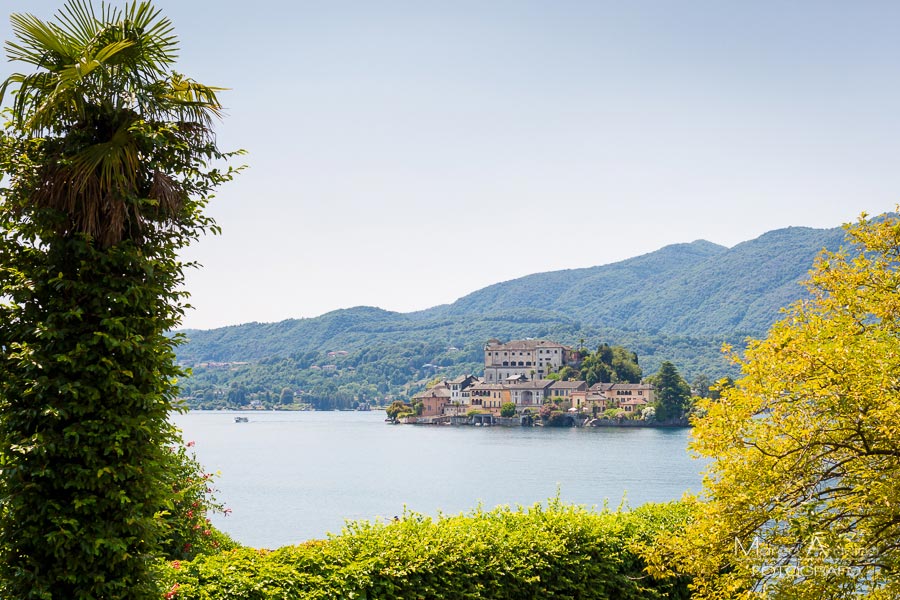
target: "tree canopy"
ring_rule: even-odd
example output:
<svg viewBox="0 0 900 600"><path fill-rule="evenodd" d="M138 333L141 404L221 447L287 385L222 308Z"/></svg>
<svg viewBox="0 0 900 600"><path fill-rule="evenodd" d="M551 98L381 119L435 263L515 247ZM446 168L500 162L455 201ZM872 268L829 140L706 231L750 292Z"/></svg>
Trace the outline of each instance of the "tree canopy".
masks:
<svg viewBox="0 0 900 600"><path fill-rule="evenodd" d="M665 360L656 374L650 378L654 388L655 418L661 421L683 419L688 408L691 392L690 387L678 372L674 364Z"/></svg>
<svg viewBox="0 0 900 600"><path fill-rule="evenodd" d="M707 399L700 406L708 413L695 424L693 449L712 460L705 482L707 501L698 504L697 518L684 535L671 540L671 555L658 557L657 567L674 557L683 570L696 576L697 598L897 598L900 592L900 456L900 226L896 217L868 220L864 217L848 230L848 248L819 255L808 283L811 299L794 304L763 340L751 342L740 362L743 376L733 387L721 390L721 400Z"/></svg>
<svg viewBox="0 0 900 600"><path fill-rule="evenodd" d="M640 383L642 371L638 363L638 358L637 354L621 346L612 346L604 343L599 346L596 352L590 353L584 357L581 365L580 376L590 386L599 382L607 383L611 382Z"/></svg>

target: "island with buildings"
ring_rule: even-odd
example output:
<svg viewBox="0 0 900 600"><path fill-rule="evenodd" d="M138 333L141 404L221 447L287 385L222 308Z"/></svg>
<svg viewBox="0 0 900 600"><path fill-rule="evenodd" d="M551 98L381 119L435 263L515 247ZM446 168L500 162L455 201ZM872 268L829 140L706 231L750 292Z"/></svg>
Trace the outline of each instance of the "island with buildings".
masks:
<svg viewBox="0 0 900 600"><path fill-rule="evenodd" d="M622 424L648 424L652 419L654 388L650 383L599 382L591 385L582 380L562 380L555 376L566 366L578 371L583 353L557 342L541 340L519 340L505 343L493 338L484 347L484 376L465 375L437 382L411 398L408 411L396 413L391 421L412 424L505 425L552 424L567 426Z"/></svg>

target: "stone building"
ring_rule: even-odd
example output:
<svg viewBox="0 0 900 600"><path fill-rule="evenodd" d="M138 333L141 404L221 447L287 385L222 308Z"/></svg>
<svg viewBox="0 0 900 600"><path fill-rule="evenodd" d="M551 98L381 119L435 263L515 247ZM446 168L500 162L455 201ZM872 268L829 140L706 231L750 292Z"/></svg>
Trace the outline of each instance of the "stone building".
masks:
<svg viewBox="0 0 900 600"><path fill-rule="evenodd" d="M653 403L654 397L653 393L654 389L652 385L648 383L598 383L588 388L590 392L598 393L603 395L607 398L609 407L619 408L622 403L629 400L636 399L642 400L647 404Z"/></svg>
<svg viewBox="0 0 900 600"><path fill-rule="evenodd" d="M523 376L528 380L542 380L550 373L558 370L564 366L577 366L579 359L579 354L571 348L555 342L540 340L522 340L503 343L496 339L491 339L485 347L485 363L484 380L488 383L501 383L517 376Z"/></svg>

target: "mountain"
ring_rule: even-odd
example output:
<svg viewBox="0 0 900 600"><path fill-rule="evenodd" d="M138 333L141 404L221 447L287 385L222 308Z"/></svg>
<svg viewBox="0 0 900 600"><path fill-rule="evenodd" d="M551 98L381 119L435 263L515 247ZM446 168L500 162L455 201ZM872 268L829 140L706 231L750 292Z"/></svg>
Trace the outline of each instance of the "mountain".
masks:
<svg viewBox="0 0 900 600"><path fill-rule="evenodd" d="M188 396L215 396L238 386L250 394L277 393L284 387L301 389L311 396L342 395L360 399L407 392L442 370L448 375L480 371L481 349L486 339L545 338L593 347L602 341L626 346L638 353L646 375L655 372L662 360L672 360L684 375L718 377L733 372L718 350L724 341L740 345L747 336L760 337L779 316L779 309L805 295L800 285L821 249L838 249L844 238L843 228L819 229L792 227L767 233L730 249L704 240L667 246L651 253L608 265L535 274L482 288L450 304L412 313L397 313L370 307L337 310L312 319L293 319L275 323L253 323L210 330L184 330L187 342L178 349L178 361L188 365L204 363L250 363L242 365L194 367L194 376L181 386Z"/></svg>
<svg viewBox="0 0 900 600"><path fill-rule="evenodd" d="M730 336L736 334L762 335L777 317L778 309L797 299L802 294L796 283L805 277L815 257L823 248L836 249L843 240L843 228L817 229L793 227L767 233L754 240L742 243L730 249L705 241L667 246L655 252L613 264L584 269L538 274L484 288L460 299L446 309L446 315L463 316L475 313L511 311L523 308L534 308L558 312L591 325L674 335Z"/></svg>

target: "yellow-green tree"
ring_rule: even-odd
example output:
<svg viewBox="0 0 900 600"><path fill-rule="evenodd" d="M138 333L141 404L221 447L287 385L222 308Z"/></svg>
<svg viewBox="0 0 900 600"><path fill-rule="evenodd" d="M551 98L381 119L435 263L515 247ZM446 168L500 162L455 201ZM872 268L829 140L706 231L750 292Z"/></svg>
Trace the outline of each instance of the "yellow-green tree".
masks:
<svg viewBox="0 0 900 600"><path fill-rule="evenodd" d="M900 598L900 378L900 223L895 217L867 220L865 214L857 224L848 227L848 247L836 253L824 252L817 260L808 283L810 298L793 305L764 341L751 341L741 362L743 376L734 387L723 391L721 400L702 400L706 416L695 423L693 449L712 460L705 481L706 498L697 504L697 517L686 533L655 552L653 568L665 570L673 565L695 577L696 598Z"/></svg>

